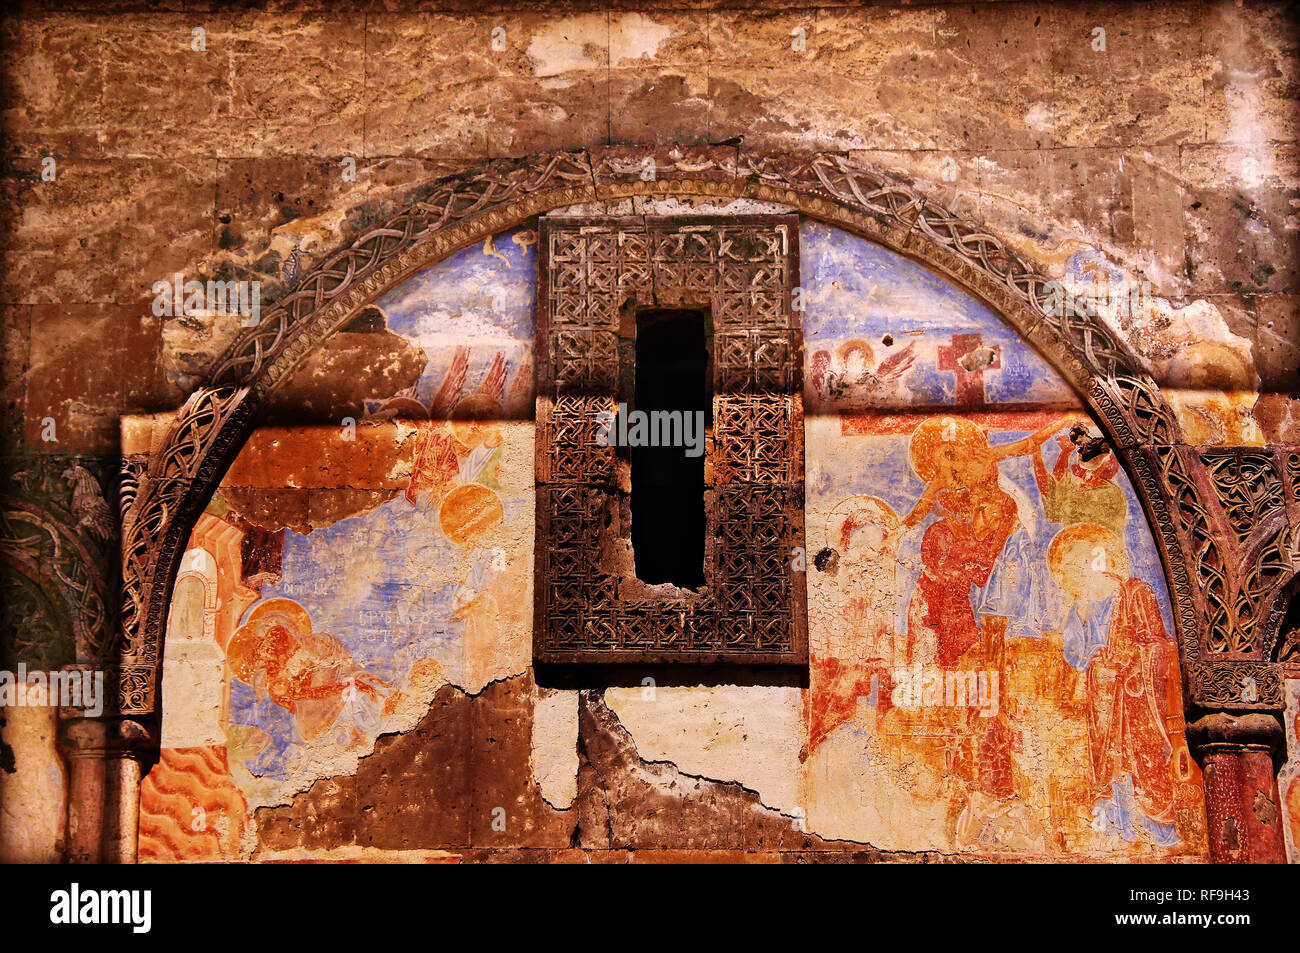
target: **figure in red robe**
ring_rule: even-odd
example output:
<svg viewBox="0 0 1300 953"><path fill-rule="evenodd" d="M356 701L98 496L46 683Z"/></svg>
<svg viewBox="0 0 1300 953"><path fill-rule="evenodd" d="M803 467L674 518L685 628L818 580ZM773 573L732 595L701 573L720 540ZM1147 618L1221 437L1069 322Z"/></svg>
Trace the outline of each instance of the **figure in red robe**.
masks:
<svg viewBox="0 0 1300 953"><path fill-rule="evenodd" d="M1181 690L1175 643L1168 634L1154 590L1146 581L1133 577L1124 544L1114 532L1098 524L1073 524L1059 532L1048 548L1048 564L1057 583L1073 601L1073 610L1086 625L1106 625L1105 638L1085 661L1092 798L1112 818L1108 827L1132 835L1122 802L1128 798L1128 779L1132 781L1132 800L1146 819L1144 826L1164 842L1172 840L1180 774L1176 769L1185 748Z"/></svg>
<svg viewBox="0 0 1300 953"><path fill-rule="evenodd" d="M930 418L917 427L908 446L912 467L927 485L923 495L903 521L903 529L914 527L934 510L940 517L925 530L921 544L922 573L918 581L909 622L909 648L914 660L948 669L955 667L964 653L979 641L981 633L971 602L972 589L984 586L1017 523L1017 501L999 485L999 463L1004 459L1036 453L1041 444L1061 428L1063 422L1054 422L1027 438L991 447L981 426L960 417Z"/></svg>
<svg viewBox="0 0 1300 953"><path fill-rule="evenodd" d="M1121 583L1111 616L1108 643L1094 655L1087 669L1088 718L1094 798L1108 796L1125 773L1132 774L1135 800L1148 819L1161 825L1174 823L1175 794L1171 760L1182 737L1182 707L1175 645L1167 634L1152 587L1143 580L1130 578Z"/></svg>
<svg viewBox="0 0 1300 953"><path fill-rule="evenodd" d="M919 525L933 510L939 516L923 533L920 549L922 568L908 611L907 661L944 670L958 669L965 654L983 640L983 652L973 667L993 668L1001 674L1003 628L986 633L977 620L972 602L973 590L984 587L1019 521L1016 499L1001 486L999 465L1003 460L1037 453L1042 444L1071 419L1056 420L1026 438L990 447L986 431L972 420L950 416L930 418L915 428L909 444L909 459L916 474L926 481L926 490L902 523L904 529ZM957 746L954 767L977 791L1001 801L1016 795L1012 756L1018 741L1006 711L985 719L972 710L967 712L968 730Z"/></svg>

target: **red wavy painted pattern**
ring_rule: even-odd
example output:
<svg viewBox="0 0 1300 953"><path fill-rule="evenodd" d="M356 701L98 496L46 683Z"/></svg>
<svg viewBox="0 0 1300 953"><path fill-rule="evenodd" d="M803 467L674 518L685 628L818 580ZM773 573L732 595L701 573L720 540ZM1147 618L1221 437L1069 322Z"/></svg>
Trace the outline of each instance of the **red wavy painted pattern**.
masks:
<svg viewBox="0 0 1300 953"><path fill-rule="evenodd" d="M162 749L159 760L142 782L141 789L138 856L140 862L168 863L240 860L244 858L242 839L247 826L246 800L230 776L225 746Z"/></svg>

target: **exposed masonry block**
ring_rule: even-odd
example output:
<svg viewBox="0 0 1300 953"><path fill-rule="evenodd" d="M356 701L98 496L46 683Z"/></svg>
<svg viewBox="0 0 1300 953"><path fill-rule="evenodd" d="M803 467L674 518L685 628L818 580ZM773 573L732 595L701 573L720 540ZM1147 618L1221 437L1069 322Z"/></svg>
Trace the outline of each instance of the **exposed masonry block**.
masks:
<svg viewBox="0 0 1300 953"><path fill-rule="evenodd" d="M576 806L564 812L547 805L527 776L527 737L531 709L522 703L530 681L527 675L491 684L480 696L469 696L449 685L438 692L427 716L410 732L381 737L355 775L320 780L286 806L257 811L259 850L282 852L326 851L352 846L397 850L425 848L465 849L460 859L487 862L713 862L945 862L954 858L937 852L884 851L851 842L831 841L800 831L796 819L761 805L758 794L738 784L688 776L667 762L646 762L638 756L635 743L596 691L581 692L579 730L579 791ZM492 830L492 807L507 807L505 831Z"/></svg>
<svg viewBox="0 0 1300 953"><path fill-rule="evenodd" d="M574 811L557 810L545 801L530 772L530 754L532 719L531 677L527 674L489 684L482 693L472 696L449 684L438 691L426 716L409 732L380 736L373 754L361 760L356 775L319 780L289 805L256 811L260 849L273 851L318 850L356 845L391 850L423 848L566 848L572 839Z"/></svg>

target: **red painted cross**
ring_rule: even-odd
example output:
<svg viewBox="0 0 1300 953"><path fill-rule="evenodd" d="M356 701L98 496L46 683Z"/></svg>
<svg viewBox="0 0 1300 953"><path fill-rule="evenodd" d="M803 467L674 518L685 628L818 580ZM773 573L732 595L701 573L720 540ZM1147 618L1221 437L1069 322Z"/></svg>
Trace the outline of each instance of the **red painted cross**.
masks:
<svg viewBox="0 0 1300 953"><path fill-rule="evenodd" d="M954 372L956 379L956 404L962 407L982 407L986 405L983 374L984 370L1001 368L1000 353L994 351L990 362L971 371L962 365L961 359L980 348L982 339L979 333L964 333L952 335L952 344L938 347L938 369Z"/></svg>

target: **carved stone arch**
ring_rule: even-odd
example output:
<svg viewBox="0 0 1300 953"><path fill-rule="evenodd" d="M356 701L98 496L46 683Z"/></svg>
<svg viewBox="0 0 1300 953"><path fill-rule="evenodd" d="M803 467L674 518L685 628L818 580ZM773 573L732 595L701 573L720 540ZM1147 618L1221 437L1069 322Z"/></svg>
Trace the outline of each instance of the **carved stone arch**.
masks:
<svg viewBox="0 0 1300 953"><path fill-rule="evenodd" d="M1267 659L1272 658L1273 641L1269 629L1273 608L1288 581L1300 567L1300 552L1297 548L1297 528L1288 523L1283 512L1274 512L1263 518L1242 549L1240 564L1242 568L1235 590L1231 613L1230 628L1237 637L1233 641L1233 650Z"/></svg>
<svg viewBox="0 0 1300 953"><path fill-rule="evenodd" d="M73 624L78 608L74 600L69 598L52 570L43 565L38 553L6 551L18 548L7 546L0 550L0 564L13 573L15 588L5 593L12 609L22 612L24 603L37 610L26 614L40 626L40 633L45 638L32 638L33 632L23 633L38 647L48 647L38 661L46 667L56 667L67 659L47 657L54 654L50 649L57 646L65 646L74 642ZM15 647L17 659L25 661L24 655L29 651L29 644L20 643Z"/></svg>
<svg viewBox="0 0 1300 953"><path fill-rule="evenodd" d="M58 641L72 646L73 652L68 664L91 665L102 657L111 636L111 610L114 584L110 574L102 570L103 561L80 532L74 516L50 501L44 509L20 498L0 497L0 518L10 530L0 542L0 561L14 571L31 588L32 594L50 610L50 623L63 635Z"/></svg>
<svg viewBox="0 0 1300 953"><path fill-rule="evenodd" d="M191 528L255 422L259 409L305 359L385 291L452 253L557 207L637 197L678 196L779 203L811 218L852 232L923 264L981 299L1052 364L1091 410L1130 476L1157 543L1169 585L1182 660L1193 703L1211 707L1278 709L1281 678L1268 679L1260 697L1247 701L1233 695L1237 665L1267 666L1263 659L1222 661L1206 658L1195 545L1183 520L1187 509L1213 505L1197 453L1183 444L1177 420L1158 387L1123 340L1085 309L1054 314L1051 281L982 227L960 219L904 183L833 154L756 154L718 146L656 150L612 148L544 153L524 159L492 162L430 185L397 214L321 262L230 346L200 389L185 403L161 447L145 461L126 461L122 499L131 501L123 525L123 627L108 659L118 670L120 714L155 713L160 650L174 578Z"/></svg>

